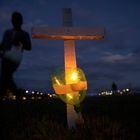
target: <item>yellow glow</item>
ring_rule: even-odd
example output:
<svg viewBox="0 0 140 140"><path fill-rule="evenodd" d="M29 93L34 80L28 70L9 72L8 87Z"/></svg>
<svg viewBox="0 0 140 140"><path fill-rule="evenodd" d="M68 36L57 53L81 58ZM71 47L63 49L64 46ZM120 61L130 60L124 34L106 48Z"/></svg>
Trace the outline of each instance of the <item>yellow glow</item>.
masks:
<svg viewBox="0 0 140 140"><path fill-rule="evenodd" d="M55 80L58 85L61 85L58 79L55 77Z"/></svg>
<svg viewBox="0 0 140 140"><path fill-rule="evenodd" d="M13 100L16 100L16 96L14 94L12 97Z"/></svg>
<svg viewBox="0 0 140 140"><path fill-rule="evenodd" d="M73 81L77 81L78 79L78 74L75 70L73 73L72 71L71 78Z"/></svg>
<svg viewBox="0 0 140 140"><path fill-rule="evenodd" d="M67 97L70 99L74 98L71 96L73 95L68 94L67 93Z"/></svg>

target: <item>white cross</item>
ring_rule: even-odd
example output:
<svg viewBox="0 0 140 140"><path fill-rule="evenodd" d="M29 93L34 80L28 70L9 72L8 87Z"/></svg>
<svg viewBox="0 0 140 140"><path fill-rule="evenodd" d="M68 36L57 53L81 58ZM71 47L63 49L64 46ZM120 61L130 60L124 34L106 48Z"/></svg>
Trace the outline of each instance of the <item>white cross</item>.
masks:
<svg viewBox="0 0 140 140"><path fill-rule="evenodd" d="M67 76L70 70L73 69L77 68L76 60L75 45L75 40L99 40L104 38L104 28L86 27L72 27L73 23L72 22L72 12L70 8L64 8L63 11L63 27L34 27L32 30L32 36L33 38L44 39L61 40L59 39L64 40L64 58L66 79L66 83L69 84L70 84L71 81L67 79ZM70 128L74 127L75 129L75 120L78 116L79 114L76 113L72 105L68 105L67 103L67 115L68 127Z"/></svg>

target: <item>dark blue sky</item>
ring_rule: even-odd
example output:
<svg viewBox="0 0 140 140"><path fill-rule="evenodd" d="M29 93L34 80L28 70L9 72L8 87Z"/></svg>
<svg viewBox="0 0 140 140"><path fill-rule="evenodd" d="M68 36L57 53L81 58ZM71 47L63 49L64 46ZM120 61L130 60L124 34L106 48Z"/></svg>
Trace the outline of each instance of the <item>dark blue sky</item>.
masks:
<svg viewBox="0 0 140 140"><path fill-rule="evenodd" d="M100 41L77 41L76 46L77 62L79 67L85 71L89 86L89 91L91 92L101 88L110 88L113 81L117 83L120 88L127 86L131 84L132 87L140 87L140 77L140 0L72 0L23 0L25 1L18 0L0 0L0 40L2 39L2 35L4 30L11 27L10 19L11 13L16 10L22 12L24 19L24 23L23 28L31 34L31 28L34 26L46 25L49 26L62 26L62 8L69 7L73 9L73 14L74 26L84 26L105 27L106 31L106 36L104 40ZM47 90L50 84L50 74L53 68L63 67L63 41L58 41L38 40L32 39L32 46L33 48L31 52L25 52L23 61L19 69L15 74L15 79L20 87L27 88L36 89Z"/></svg>

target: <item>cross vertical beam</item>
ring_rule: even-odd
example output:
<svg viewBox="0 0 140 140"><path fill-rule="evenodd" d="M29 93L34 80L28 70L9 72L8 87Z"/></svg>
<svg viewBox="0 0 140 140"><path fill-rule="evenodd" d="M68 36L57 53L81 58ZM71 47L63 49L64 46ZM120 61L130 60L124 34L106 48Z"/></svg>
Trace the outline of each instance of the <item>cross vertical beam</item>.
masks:
<svg viewBox="0 0 140 140"><path fill-rule="evenodd" d="M75 47L75 41L71 39L67 40L65 38L64 43L64 56L65 72L65 76L66 84L71 84L72 81L69 78L69 76L72 70L77 68L76 60ZM73 128L77 127L75 125L75 121L78 117L78 114L75 112L74 107L75 106L67 104L67 118L68 126L69 128ZM66 27L71 27L73 26L72 19L72 13L71 8L64 8L63 11L63 26ZM75 93L70 93L68 94L72 94L79 95Z"/></svg>
<svg viewBox="0 0 140 140"><path fill-rule="evenodd" d="M63 26L70 27L74 26L73 25L72 15L72 11L71 8L63 8L63 14L62 12L63 18Z"/></svg>
<svg viewBox="0 0 140 140"><path fill-rule="evenodd" d="M75 45L75 44L74 40L64 40L64 57L65 61L64 59L65 67L65 69L66 71L70 69L75 69L77 67L76 60Z"/></svg>

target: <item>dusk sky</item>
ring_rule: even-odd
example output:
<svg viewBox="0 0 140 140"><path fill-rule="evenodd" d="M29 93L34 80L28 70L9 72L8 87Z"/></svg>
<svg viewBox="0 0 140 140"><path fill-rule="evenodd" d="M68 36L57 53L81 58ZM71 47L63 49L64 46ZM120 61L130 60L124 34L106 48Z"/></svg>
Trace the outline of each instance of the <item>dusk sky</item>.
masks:
<svg viewBox="0 0 140 140"><path fill-rule="evenodd" d="M106 31L105 38L104 40L94 41L96 40L91 41L85 40L76 41L76 47L77 61L78 67L84 70L86 76L88 81L88 92L94 92L100 89L110 89L113 81L117 82L118 88L122 88L126 86L140 87L140 0L23 0L0 0L0 40L1 41L4 30L12 27L11 22L11 15L13 11L18 11L22 13L24 20L23 29L27 31L31 34L31 28L35 26L53 26L62 27L62 8L72 8L73 14L73 20L74 26L81 27L104 27ZM46 91L50 88L50 75L52 70L56 68L63 67L64 63L63 56L63 41L31 39L32 43L32 51L24 53L24 57L22 63L19 68L15 75L15 79L19 87L23 88L36 89Z"/></svg>

